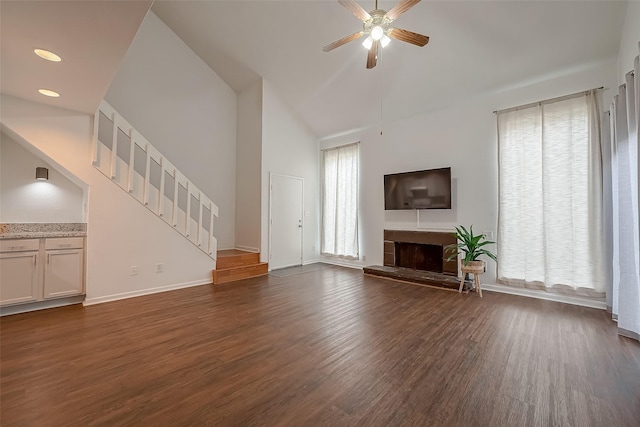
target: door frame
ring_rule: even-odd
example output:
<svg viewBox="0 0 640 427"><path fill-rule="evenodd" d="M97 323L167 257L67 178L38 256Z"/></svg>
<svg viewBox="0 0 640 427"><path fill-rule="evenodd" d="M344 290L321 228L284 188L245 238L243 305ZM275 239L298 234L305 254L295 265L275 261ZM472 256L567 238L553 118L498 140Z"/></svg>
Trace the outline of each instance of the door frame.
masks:
<svg viewBox="0 0 640 427"><path fill-rule="evenodd" d="M301 197L302 199L300 216L301 218L300 249L300 265L303 265L304 253L303 247L305 223L304 214L304 178L286 174L270 172L269 175L269 219L268 223L269 229L269 238L268 243L269 247L268 260L270 264L272 257L272 219L273 191L272 186L274 177L278 177L291 179L295 179L301 181L302 185ZM272 270L271 265L269 265L268 271Z"/></svg>

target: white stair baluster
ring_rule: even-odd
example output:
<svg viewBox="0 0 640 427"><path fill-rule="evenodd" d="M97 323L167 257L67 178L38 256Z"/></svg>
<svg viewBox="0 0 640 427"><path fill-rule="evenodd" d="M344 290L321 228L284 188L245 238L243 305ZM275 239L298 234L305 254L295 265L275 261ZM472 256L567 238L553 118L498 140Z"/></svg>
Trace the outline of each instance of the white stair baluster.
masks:
<svg viewBox="0 0 640 427"><path fill-rule="evenodd" d="M176 169L175 168L173 173L174 179L174 198L173 202L172 219L172 225L177 228L178 202L178 191L179 189L178 174Z"/></svg>
<svg viewBox="0 0 640 427"><path fill-rule="evenodd" d="M135 132L132 128L130 131L130 154L129 158L128 179L127 188L129 193L133 193L133 183L134 161L136 141L137 139L135 136Z"/></svg>
<svg viewBox="0 0 640 427"><path fill-rule="evenodd" d="M210 209L210 216L209 221L210 219L209 232L209 237L208 252L210 255L213 254L215 249L213 243L213 231L214 217L213 206L214 206L213 202L210 202L209 211Z"/></svg>
<svg viewBox="0 0 640 427"><path fill-rule="evenodd" d="M191 197L190 182L188 181L186 182L187 194L187 205L186 209L185 226L185 236L189 237L190 235L190 223L191 201Z"/></svg>
<svg viewBox="0 0 640 427"><path fill-rule="evenodd" d="M119 126L118 127L117 118L118 120L117 114L113 113L113 123L112 146L111 160L110 169L110 176L112 180L116 178L117 154L117 138Z"/></svg>
<svg viewBox="0 0 640 427"><path fill-rule="evenodd" d="M198 216L198 225L196 237L196 241L199 247L202 245L201 237L202 221L202 193L199 193L198 200L199 211Z"/></svg>
<svg viewBox="0 0 640 427"><path fill-rule="evenodd" d="M160 168L161 172L160 187L158 201L158 215L163 218L164 208L164 196L165 180L164 157L160 157Z"/></svg>
<svg viewBox="0 0 640 427"><path fill-rule="evenodd" d="M99 147L99 143L98 135L99 131L100 109L96 114L94 118L94 123L93 121L94 126L93 143L94 144L93 149L93 156L92 163L94 167L98 167Z"/></svg>
<svg viewBox="0 0 640 427"><path fill-rule="evenodd" d="M144 186L143 201L145 206L148 206L149 202L149 196L150 174L150 163L151 159L150 148L150 144L147 144L145 149L146 155L146 164L145 177Z"/></svg>

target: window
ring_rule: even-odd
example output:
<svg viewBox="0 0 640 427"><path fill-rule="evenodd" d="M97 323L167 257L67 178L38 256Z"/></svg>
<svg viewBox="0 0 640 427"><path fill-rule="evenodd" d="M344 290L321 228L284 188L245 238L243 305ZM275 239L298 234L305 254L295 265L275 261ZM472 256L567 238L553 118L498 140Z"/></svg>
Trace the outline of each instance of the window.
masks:
<svg viewBox="0 0 640 427"><path fill-rule="evenodd" d="M599 115L594 90L527 106L498 112L499 160L499 173L498 280L505 284L572 293L579 289L578 293L602 297L605 288L602 245L602 181Z"/></svg>
<svg viewBox="0 0 640 427"><path fill-rule="evenodd" d="M359 164L359 143L323 150L323 184L322 215L322 254L340 256L351 258L359 258L358 212Z"/></svg>

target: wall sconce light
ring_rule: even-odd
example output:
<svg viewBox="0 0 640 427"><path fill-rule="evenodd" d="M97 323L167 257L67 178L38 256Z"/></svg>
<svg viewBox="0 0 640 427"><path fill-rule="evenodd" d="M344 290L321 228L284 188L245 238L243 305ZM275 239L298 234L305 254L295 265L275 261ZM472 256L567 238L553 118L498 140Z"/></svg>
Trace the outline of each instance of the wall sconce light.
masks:
<svg viewBox="0 0 640 427"><path fill-rule="evenodd" d="M36 179L39 180L48 180L48 174L49 172L47 168L43 167L36 167Z"/></svg>

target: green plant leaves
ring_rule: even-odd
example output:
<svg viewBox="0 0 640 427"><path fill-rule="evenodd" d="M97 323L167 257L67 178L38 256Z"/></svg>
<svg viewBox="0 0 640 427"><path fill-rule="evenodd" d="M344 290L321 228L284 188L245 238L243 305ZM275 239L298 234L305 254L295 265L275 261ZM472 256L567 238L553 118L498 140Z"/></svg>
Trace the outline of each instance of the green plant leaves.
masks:
<svg viewBox="0 0 640 427"><path fill-rule="evenodd" d="M489 250L483 247L487 245L494 244L496 242L487 240L484 234L473 235L473 226L471 225L468 230L462 225L455 227L456 231L455 235L458 243L445 246L445 253L450 253L447 262L457 258L458 252L462 252L464 265L467 265L469 261L476 261L481 255L485 255L497 262L497 258L495 254Z"/></svg>

